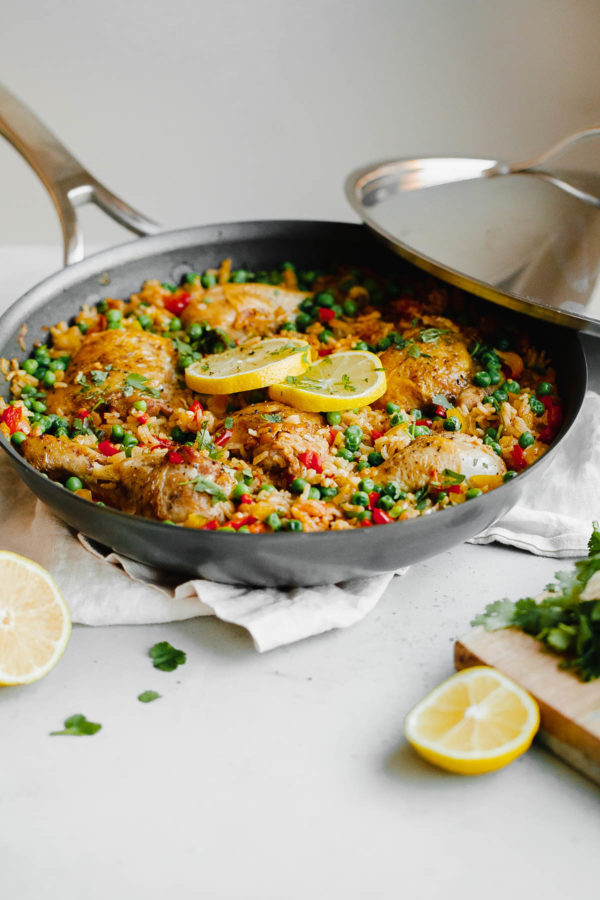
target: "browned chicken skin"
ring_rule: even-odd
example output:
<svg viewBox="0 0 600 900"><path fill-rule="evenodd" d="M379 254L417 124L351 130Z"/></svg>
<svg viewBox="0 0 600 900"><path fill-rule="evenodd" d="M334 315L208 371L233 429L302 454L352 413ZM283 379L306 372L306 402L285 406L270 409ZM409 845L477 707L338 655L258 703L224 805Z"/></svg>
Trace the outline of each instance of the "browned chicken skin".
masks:
<svg viewBox="0 0 600 900"><path fill-rule="evenodd" d="M115 329L90 334L85 337L81 347L72 359L64 375L67 387L50 389L47 394L48 411L64 416L74 415L81 407L90 409L97 406L112 408L124 416L136 400L145 399L150 415L168 408L179 390L175 364L176 356L173 344L169 339L150 333L129 329ZM145 381L134 380L134 386L127 384L127 376L140 375Z"/></svg>
<svg viewBox="0 0 600 900"><path fill-rule="evenodd" d="M382 409L391 400L406 409L417 408L431 404L433 399L437 395L455 398L471 383L474 370L474 365L464 337L456 332L450 331L429 343L416 342L402 349L393 346L379 356L386 371L387 385L386 394L373 405ZM421 354L415 357L410 354L417 348Z"/></svg>
<svg viewBox="0 0 600 900"><path fill-rule="evenodd" d="M305 292L290 290L279 287L260 284L230 284L213 288L196 297L193 297L184 310L181 317L183 323L186 327L195 322L208 324L214 328L220 328L231 337L238 339L245 339L253 335L262 335L269 334L285 321L287 317L296 311L299 304L304 298L310 295Z"/></svg>
<svg viewBox="0 0 600 900"><path fill-rule="evenodd" d="M284 484L304 473L304 465L299 459L299 455L310 450L318 454L325 474L334 474L337 470L331 454L328 439L329 431L320 415L300 411L281 403L271 401L251 405L233 414L232 436L227 446L232 451L259 466L275 480L279 477L279 483Z"/></svg>
<svg viewBox="0 0 600 900"><path fill-rule="evenodd" d="M31 437L24 448L24 456L30 463L53 479L64 479L75 474L97 499L130 513L170 520L177 523L185 521L190 514L195 513L222 522L234 508L229 497L236 483L235 474L232 469L195 451L190 452L191 462L187 464L171 464L165 458L165 451L150 451L114 462L112 458L104 457L93 448L71 441L62 441L50 435Z"/></svg>

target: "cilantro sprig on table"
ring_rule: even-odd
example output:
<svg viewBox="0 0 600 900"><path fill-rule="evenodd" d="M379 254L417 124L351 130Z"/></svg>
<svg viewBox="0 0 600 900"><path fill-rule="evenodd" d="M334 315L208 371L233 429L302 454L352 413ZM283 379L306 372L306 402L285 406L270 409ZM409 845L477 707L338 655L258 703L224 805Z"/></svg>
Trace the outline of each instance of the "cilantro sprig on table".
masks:
<svg viewBox="0 0 600 900"><path fill-rule="evenodd" d="M537 601L529 597L514 602L505 599L489 604L484 612L473 619L471 625L481 625L489 631L515 627L539 640L548 648L564 656L559 668L574 670L582 681L589 681L600 677L600 586L590 585L590 590L586 589L595 573L600 572L600 526L594 521L592 534L588 546L589 556L575 563L574 571L556 573L555 582L547 585L543 598Z"/></svg>
<svg viewBox="0 0 600 900"><path fill-rule="evenodd" d="M101 724L88 721L84 715L80 714L75 714L66 719L64 723L64 729L59 731L54 731L50 733L52 736L61 735L80 736L96 734L101 728Z"/></svg>
<svg viewBox="0 0 600 900"><path fill-rule="evenodd" d="M150 650L149 654L153 661L154 667L163 671L173 671L180 665L186 664L186 652L175 648L167 641L157 642Z"/></svg>

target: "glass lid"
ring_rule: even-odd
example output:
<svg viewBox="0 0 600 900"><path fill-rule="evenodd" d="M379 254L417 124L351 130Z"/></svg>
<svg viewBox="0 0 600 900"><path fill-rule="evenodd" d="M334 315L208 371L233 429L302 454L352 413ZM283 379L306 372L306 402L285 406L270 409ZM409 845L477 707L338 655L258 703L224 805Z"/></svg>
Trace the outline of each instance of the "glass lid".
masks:
<svg viewBox="0 0 600 900"><path fill-rule="evenodd" d="M424 269L468 291L519 311L600 336L600 176L584 168L539 168L539 164L572 142L572 137L536 160L512 166L487 159L455 158L416 158L382 162L353 172L346 181L346 192L350 203L365 223L396 252ZM600 129L590 129L573 137L600 135Z"/></svg>

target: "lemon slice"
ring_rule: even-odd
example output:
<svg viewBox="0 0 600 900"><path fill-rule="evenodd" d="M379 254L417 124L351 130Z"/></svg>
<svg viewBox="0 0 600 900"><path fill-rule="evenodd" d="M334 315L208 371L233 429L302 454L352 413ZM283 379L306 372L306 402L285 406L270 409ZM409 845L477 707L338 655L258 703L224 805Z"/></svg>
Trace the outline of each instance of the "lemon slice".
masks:
<svg viewBox="0 0 600 900"><path fill-rule="evenodd" d="M71 632L71 620L68 608L50 573L32 561L8 551L0 551L0 685L25 684L39 679L48 673L60 658L68 642Z"/></svg>
<svg viewBox="0 0 600 900"><path fill-rule="evenodd" d="M539 709L537 703L527 692L494 668L478 666L463 670L442 683L413 708L405 719L405 734L407 739L422 757L444 769L463 774L483 774L503 767L527 751L539 726Z"/></svg>
<svg viewBox="0 0 600 900"><path fill-rule="evenodd" d="M304 341L281 338L272 338L244 345L222 353L209 355L185 369L185 378L187 386L193 390L207 394L226 394L263 388L284 380L288 376L300 375L310 365L310 345Z"/></svg>
<svg viewBox="0 0 600 900"><path fill-rule="evenodd" d="M286 377L285 382L273 385L268 391L271 399L283 402L303 411L312 412L323 412L362 407L373 402L384 394L387 388L385 372L378 357L374 354L366 351L345 351L325 357L300 375Z"/></svg>

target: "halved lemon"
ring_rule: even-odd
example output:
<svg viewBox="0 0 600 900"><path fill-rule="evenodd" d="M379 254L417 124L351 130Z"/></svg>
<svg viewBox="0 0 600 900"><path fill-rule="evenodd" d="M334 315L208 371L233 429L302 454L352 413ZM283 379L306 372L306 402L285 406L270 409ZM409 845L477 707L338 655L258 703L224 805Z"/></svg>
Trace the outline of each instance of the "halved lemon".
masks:
<svg viewBox="0 0 600 900"><path fill-rule="evenodd" d="M298 376L310 365L310 345L305 341L282 338L273 338L249 343L223 353L210 355L194 363L185 370L185 379L188 387L198 392L208 394L226 394L263 388L284 380L288 376Z"/></svg>
<svg viewBox="0 0 600 900"><path fill-rule="evenodd" d="M68 642L71 632L71 617L67 606L57 586L49 572L29 559L7 551L0 551L0 685L25 684L39 679L48 673L60 658Z"/></svg>
<svg viewBox="0 0 600 900"><path fill-rule="evenodd" d="M312 412L322 412L351 409L365 406L373 402L384 394L387 388L385 372L378 356L367 351L345 351L325 357L298 376L288 376L283 383L273 385L268 391L271 399L283 402L303 411Z"/></svg>
<svg viewBox="0 0 600 900"><path fill-rule="evenodd" d="M481 774L502 768L524 753L528 749L539 726L539 709L535 700L524 690L496 669L478 665L459 672L438 686L410 711L405 721L405 737L423 758L448 771L463 774Z"/></svg>

